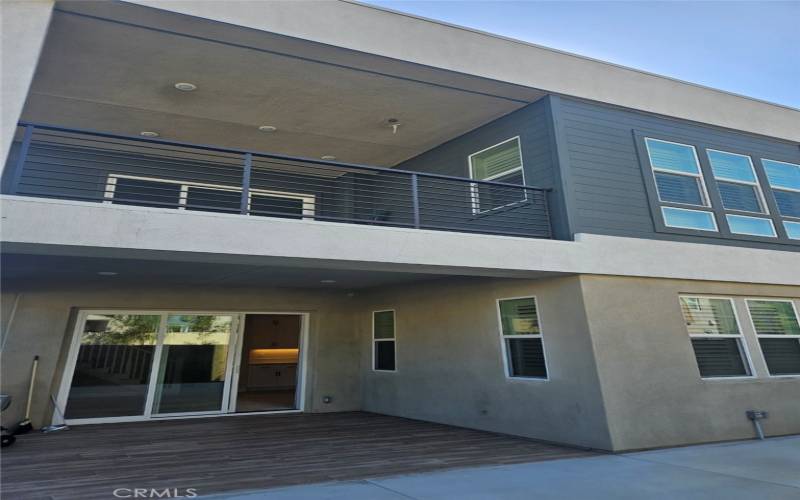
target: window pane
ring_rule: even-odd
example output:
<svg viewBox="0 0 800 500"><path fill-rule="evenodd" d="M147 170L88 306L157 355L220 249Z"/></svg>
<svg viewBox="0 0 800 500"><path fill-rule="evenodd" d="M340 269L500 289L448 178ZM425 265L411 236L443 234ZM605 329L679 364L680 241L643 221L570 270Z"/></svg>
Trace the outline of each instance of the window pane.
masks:
<svg viewBox="0 0 800 500"><path fill-rule="evenodd" d="M709 212L680 209L668 207L662 207L662 212L665 224L670 227L715 231L717 230L715 220L713 214Z"/></svg>
<svg viewBox="0 0 800 500"><path fill-rule="evenodd" d="M800 340L789 338L760 338L759 341L768 369L771 375L781 375L800 374Z"/></svg>
<svg viewBox="0 0 800 500"><path fill-rule="evenodd" d="M289 198L256 194L252 194L250 202L250 213L253 215L259 215L271 217L290 218L298 219L303 217L304 204L303 200L299 198ZM312 206L307 208L311 210Z"/></svg>
<svg viewBox="0 0 800 500"><path fill-rule="evenodd" d="M472 172L473 179L483 180L497 176L512 169L522 167L521 151L518 139L513 139L504 143L494 146L482 152L471 155L470 160Z"/></svg>
<svg viewBox="0 0 800 500"><path fill-rule="evenodd" d="M772 187L800 190L800 165L770 160L762 159L762 163L764 166L769 182Z"/></svg>
<svg viewBox="0 0 800 500"><path fill-rule="evenodd" d="M510 376L546 378L547 374L541 338L520 338L516 339L506 339Z"/></svg>
<svg viewBox="0 0 800 500"><path fill-rule="evenodd" d="M680 301L683 314L689 335L702 334L712 334L739 335L739 331L732 303L727 299L706 298L698 297L685 297L681 296Z"/></svg>
<svg viewBox="0 0 800 500"><path fill-rule="evenodd" d="M526 193L524 189L505 186L497 186L481 184L475 184L474 194L480 211L485 211L494 209L525 201L526 197ZM522 171L517 171L497 178L493 181L523 185L523 178Z"/></svg>
<svg viewBox="0 0 800 500"><path fill-rule="evenodd" d="M83 418L129 416L143 415L160 318L156 315L89 315L84 326L65 413L66 418Z"/></svg>
<svg viewBox="0 0 800 500"><path fill-rule="evenodd" d="M777 190L773 190L773 191L780 214L784 216L796 217L800 217L800 192L796 192Z"/></svg>
<svg viewBox="0 0 800 500"><path fill-rule="evenodd" d="M800 335L800 327L791 302L787 301L779 301L747 300L749 310L756 332L760 335Z"/></svg>
<svg viewBox="0 0 800 500"><path fill-rule="evenodd" d="M192 209L205 211L231 213L240 213L241 201L241 192L222 190L218 189L195 187L190 186L188 188L186 205L187 209Z"/></svg>
<svg viewBox="0 0 800 500"><path fill-rule="evenodd" d="M772 221L768 219L733 215L726 216L731 232L737 234L752 235L770 237L775 237L776 235Z"/></svg>
<svg viewBox="0 0 800 500"><path fill-rule="evenodd" d="M722 152L707 150L709 159L715 178L757 183L756 178L749 157Z"/></svg>
<svg viewBox="0 0 800 500"><path fill-rule="evenodd" d="M392 311L383 311L381 312L375 312L373 316L374 326L374 339L389 339L394 338L395 333L394 312Z"/></svg>
<svg viewBox="0 0 800 500"><path fill-rule="evenodd" d="M722 181L718 181L718 185L723 206L727 210L736 210L763 213L756 186L752 185L732 183Z"/></svg>
<svg viewBox="0 0 800 500"><path fill-rule="evenodd" d="M167 331L162 348L161 361L154 400L153 413L168 413L210 411L220 411L222 407L232 320L232 316L194 315L169 315L167 322Z"/></svg>
<svg viewBox="0 0 800 500"><path fill-rule="evenodd" d="M788 237L791 239L800 239L800 222L796 222L784 221L783 224L787 233Z"/></svg>
<svg viewBox="0 0 800 500"><path fill-rule="evenodd" d="M116 185L114 190L113 203L115 204L145 206L168 208L178 208L180 199L181 185L163 182L122 178L116 178Z"/></svg>
<svg viewBox="0 0 800 500"><path fill-rule="evenodd" d="M651 164L654 168L658 168L678 172L697 174L700 172L694 149L692 146L670 143L648 138L646 142Z"/></svg>
<svg viewBox="0 0 800 500"><path fill-rule="evenodd" d="M660 200L666 202L680 203L704 206L704 198L701 191L699 179L691 176L670 174L659 172L655 172L655 178Z"/></svg>
<svg viewBox="0 0 800 500"><path fill-rule="evenodd" d="M378 341L374 342L375 356L374 354L375 363L374 370L395 370L395 341Z"/></svg>
<svg viewBox="0 0 800 500"><path fill-rule="evenodd" d="M500 305L501 322L503 335L528 335L540 333L538 321L536 304L534 298L523 298L519 299L501 300Z"/></svg>
<svg viewBox="0 0 800 500"><path fill-rule="evenodd" d="M749 375L749 371L744 361L739 339L733 338L710 339L702 338L693 338L691 341L695 354L699 370L702 377L718 377L745 376Z"/></svg>

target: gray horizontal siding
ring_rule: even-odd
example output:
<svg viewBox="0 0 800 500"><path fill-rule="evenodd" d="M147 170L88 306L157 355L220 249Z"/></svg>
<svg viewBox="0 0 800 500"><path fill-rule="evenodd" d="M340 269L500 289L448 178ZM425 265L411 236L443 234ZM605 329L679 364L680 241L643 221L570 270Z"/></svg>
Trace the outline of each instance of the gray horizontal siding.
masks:
<svg viewBox="0 0 800 500"><path fill-rule="evenodd" d="M697 143L710 147L762 157L800 163L800 149L797 144L644 113L576 99L560 97L557 107L557 122L562 146L561 159L572 232L674 240L790 250L797 250L800 245L792 245L724 238L719 236L697 236L658 232L652 215L634 138L634 132L680 142Z"/></svg>

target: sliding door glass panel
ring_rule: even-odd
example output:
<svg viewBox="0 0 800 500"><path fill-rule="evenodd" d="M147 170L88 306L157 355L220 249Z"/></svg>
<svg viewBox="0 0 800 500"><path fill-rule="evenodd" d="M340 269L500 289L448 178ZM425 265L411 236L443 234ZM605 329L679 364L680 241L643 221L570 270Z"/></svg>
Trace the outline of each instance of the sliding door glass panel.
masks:
<svg viewBox="0 0 800 500"><path fill-rule="evenodd" d="M226 373L233 316L200 315L169 315L161 353L152 413L159 414L218 411L222 410L223 396L227 380Z"/></svg>
<svg viewBox="0 0 800 500"><path fill-rule="evenodd" d="M228 213L240 213L241 208L241 191L236 191L201 187L189 186L187 191L186 204L186 208L190 210L197 210Z"/></svg>
<svg viewBox="0 0 800 500"><path fill-rule="evenodd" d="M65 416L72 419L105 417L140 416L144 414L149 380L160 319L160 315L128 315L124 314L108 315L92 314L87 316L81 333L80 344L65 412Z"/></svg>
<svg viewBox="0 0 800 500"><path fill-rule="evenodd" d="M250 203L250 214L273 217L290 218L302 218L304 212L304 208L310 209L310 207L304 207L304 200L300 198L283 197L252 193Z"/></svg>
<svg viewBox="0 0 800 500"><path fill-rule="evenodd" d="M114 204L132 205L168 208L176 208L180 205L181 185L173 183L116 177L113 199Z"/></svg>

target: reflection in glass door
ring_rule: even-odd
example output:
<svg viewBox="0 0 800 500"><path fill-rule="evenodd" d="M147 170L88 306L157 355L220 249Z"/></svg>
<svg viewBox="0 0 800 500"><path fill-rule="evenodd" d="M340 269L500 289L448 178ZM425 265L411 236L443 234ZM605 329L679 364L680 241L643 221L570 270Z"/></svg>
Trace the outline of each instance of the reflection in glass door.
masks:
<svg viewBox="0 0 800 500"><path fill-rule="evenodd" d="M90 314L85 317L79 336L79 345L65 412L66 418L73 419L130 416L144 416L154 352L161 316L149 314Z"/></svg>
<svg viewBox="0 0 800 500"><path fill-rule="evenodd" d="M167 414L191 412L218 412L223 410L223 402L227 401L229 374L229 347L232 333L233 317L224 315L168 315L165 331L159 344L159 356L158 373L155 384L152 414Z"/></svg>

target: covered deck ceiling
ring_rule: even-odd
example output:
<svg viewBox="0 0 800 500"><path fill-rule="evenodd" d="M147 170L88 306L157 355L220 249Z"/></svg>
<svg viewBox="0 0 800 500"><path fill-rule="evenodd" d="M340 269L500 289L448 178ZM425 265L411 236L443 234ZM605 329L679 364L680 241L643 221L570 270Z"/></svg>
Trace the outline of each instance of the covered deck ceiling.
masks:
<svg viewBox="0 0 800 500"><path fill-rule="evenodd" d="M335 156L338 161L390 167L539 99L545 94L536 90L274 34L140 6L115 2L64 2L57 5L22 118L26 121L130 135L146 131L156 132L164 139L309 157ZM175 89L175 83L190 82L198 87L189 93ZM262 125L277 127L273 133L258 130ZM400 123L395 132L390 124L391 118Z"/></svg>

